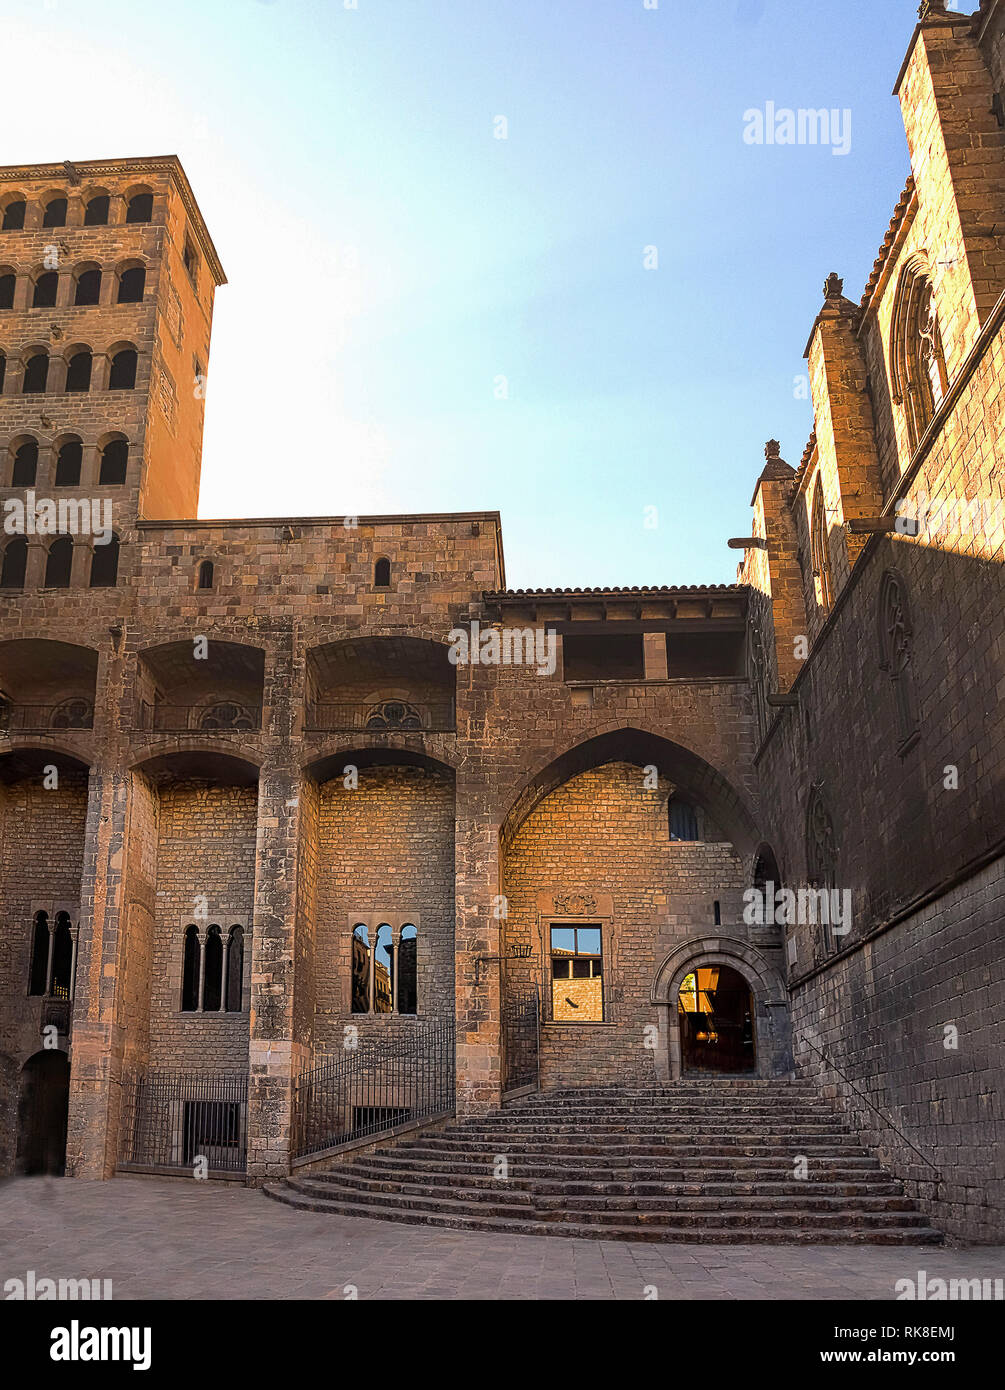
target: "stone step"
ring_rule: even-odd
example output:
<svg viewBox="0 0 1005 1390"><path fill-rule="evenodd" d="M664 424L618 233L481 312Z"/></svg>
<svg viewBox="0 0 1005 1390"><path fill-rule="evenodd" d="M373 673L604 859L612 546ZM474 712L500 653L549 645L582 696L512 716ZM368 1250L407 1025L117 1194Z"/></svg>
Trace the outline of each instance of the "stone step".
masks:
<svg viewBox="0 0 1005 1390"><path fill-rule="evenodd" d="M563 1141L559 1138L542 1139L535 1143L512 1139L507 1142L468 1144L459 1141L431 1138L399 1145L399 1150L411 1154L434 1154L470 1153L477 1156L522 1155L598 1157L613 1156L658 1158L665 1161L690 1157L701 1159L716 1157L724 1159L758 1157L773 1158L777 1163L792 1162L797 1152L809 1159L816 1157L830 1158L850 1156L865 1157L867 1152L852 1139L842 1136L828 1143L801 1142L797 1145L779 1140L770 1143L742 1142L718 1145L687 1143L682 1141L614 1142Z"/></svg>
<svg viewBox="0 0 1005 1390"><path fill-rule="evenodd" d="M564 1183L635 1185L639 1183L676 1184L691 1186L733 1184L742 1186L769 1183L785 1185L794 1182L791 1164L782 1167L769 1165L739 1167L697 1163L689 1167L640 1165L581 1166L522 1162L509 1164L510 1181L517 1177L528 1182L554 1181ZM492 1175L494 1163L485 1162L422 1160L408 1162L394 1159L393 1152L386 1156L378 1154L357 1160L351 1167L355 1170L375 1175L402 1172L439 1178L446 1182L478 1176L497 1182ZM876 1159L866 1159L857 1166L815 1166L810 1168L808 1179L816 1187L827 1182L874 1185L881 1182L895 1182L884 1173ZM346 1171L347 1166L332 1171Z"/></svg>
<svg viewBox="0 0 1005 1390"><path fill-rule="evenodd" d="M592 1178L579 1172L574 1178L513 1172L503 1181L483 1168L469 1165L440 1172L419 1167L377 1165L360 1160L341 1169L308 1175L316 1181L347 1183L351 1185L419 1183L435 1188L451 1188L459 1186L497 1191L502 1186L534 1191L544 1196L628 1196L673 1198L687 1196L727 1199L734 1196L795 1197L811 1192L814 1197L903 1197L902 1185L878 1171L872 1181L769 1180L765 1181L674 1181L660 1177Z"/></svg>
<svg viewBox="0 0 1005 1390"><path fill-rule="evenodd" d="M926 1225L920 1217L910 1226L880 1228L846 1223L839 1227L818 1229L797 1227L790 1223L769 1227L747 1228L721 1223L702 1226L629 1224L606 1225L584 1222L542 1222L531 1219L492 1218L440 1209L422 1212L385 1205L371 1207L345 1196L335 1200L297 1191L288 1184L267 1184L262 1191L269 1197L299 1209L354 1217L368 1217L408 1224L422 1224L462 1230L492 1231L529 1235L551 1235L594 1239L685 1243L750 1244L932 1245L941 1243L941 1233Z"/></svg>
<svg viewBox="0 0 1005 1390"><path fill-rule="evenodd" d="M842 1211L852 1208L865 1212L914 1212L914 1203L903 1195L867 1193L829 1195L813 1192L724 1193L702 1194L683 1188L676 1190L629 1189L622 1193L573 1191L556 1183L549 1186L502 1182L473 1184L467 1179L448 1188L454 1198L507 1205L529 1204L541 1211L577 1212L600 1211L693 1212L722 1212L771 1211L783 1213ZM349 1170L337 1178L323 1176L294 1181L303 1190L327 1192L329 1188L357 1190L376 1194L389 1193L442 1199L444 1185L412 1178L374 1178Z"/></svg>

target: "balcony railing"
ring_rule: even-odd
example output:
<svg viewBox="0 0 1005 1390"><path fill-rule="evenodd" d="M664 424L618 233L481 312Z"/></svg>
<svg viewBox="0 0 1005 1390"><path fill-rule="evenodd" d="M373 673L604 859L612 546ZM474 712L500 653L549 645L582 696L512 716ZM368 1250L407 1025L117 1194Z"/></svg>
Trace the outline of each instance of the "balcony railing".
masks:
<svg viewBox="0 0 1005 1390"><path fill-rule="evenodd" d="M202 732L216 734L221 733L257 731L261 728L262 706L232 701L223 701L197 706L140 701L139 710L139 729L155 732Z"/></svg>
<svg viewBox="0 0 1005 1390"><path fill-rule="evenodd" d="M393 699L376 702L315 702L308 705L305 728L310 732L454 732L456 725L455 702L451 697L417 702Z"/></svg>
<svg viewBox="0 0 1005 1390"><path fill-rule="evenodd" d="M93 727L93 704L84 698L71 698L54 704L0 703L0 732L10 733L29 732L56 732L69 729L89 729Z"/></svg>

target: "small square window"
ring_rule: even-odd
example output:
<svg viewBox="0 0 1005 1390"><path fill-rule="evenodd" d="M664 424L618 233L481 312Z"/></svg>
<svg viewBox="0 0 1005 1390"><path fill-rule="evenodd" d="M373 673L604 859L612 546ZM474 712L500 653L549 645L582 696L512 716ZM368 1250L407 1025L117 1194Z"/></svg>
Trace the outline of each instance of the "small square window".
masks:
<svg viewBox="0 0 1005 1390"><path fill-rule="evenodd" d="M602 952L602 932L598 925L579 927L555 925L550 928L552 1019L557 1022L600 1022L604 1019Z"/></svg>

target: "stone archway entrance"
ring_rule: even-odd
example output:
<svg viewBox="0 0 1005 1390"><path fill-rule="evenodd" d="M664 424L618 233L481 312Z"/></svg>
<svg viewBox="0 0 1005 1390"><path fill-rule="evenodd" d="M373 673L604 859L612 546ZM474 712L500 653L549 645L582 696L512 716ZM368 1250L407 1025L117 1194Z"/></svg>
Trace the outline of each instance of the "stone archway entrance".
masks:
<svg viewBox="0 0 1005 1390"><path fill-rule="evenodd" d="M754 1007L751 989L742 975L730 966L699 965L685 977L678 992L677 1015L683 1074L712 1072L732 1074L751 1073L756 1070L756 1042L754 1034Z"/></svg>
<svg viewBox="0 0 1005 1390"><path fill-rule="evenodd" d="M18 1105L18 1135L16 1168L19 1173L62 1176L65 1169L70 1071L69 1058L65 1052L53 1049L40 1051L29 1058L22 1069Z"/></svg>
<svg viewBox="0 0 1005 1390"><path fill-rule="evenodd" d="M739 1070L756 1077L784 1076L792 1071L787 991L778 970L762 952L738 939L722 936L688 938L667 955L656 974L649 1000L659 1011L654 1063L658 1081L675 1081L687 1072ZM714 995L725 985L725 993L710 1008L699 1010L697 994L694 1011L717 1016L724 1022L740 1024L738 1029L730 1027L731 1040L728 1047L693 1036L699 1032L726 1034L726 1028L701 1028L698 1023L680 1023L681 991L692 974L696 985L715 983ZM747 1066L695 1065L697 1045L707 1048L703 1056L708 1063L725 1063L733 1056L750 1058ZM685 1040L689 1032L694 1046L689 1048ZM749 1028L741 1009L750 1013ZM749 1047L744 1041L749 1032Z"/></svg>

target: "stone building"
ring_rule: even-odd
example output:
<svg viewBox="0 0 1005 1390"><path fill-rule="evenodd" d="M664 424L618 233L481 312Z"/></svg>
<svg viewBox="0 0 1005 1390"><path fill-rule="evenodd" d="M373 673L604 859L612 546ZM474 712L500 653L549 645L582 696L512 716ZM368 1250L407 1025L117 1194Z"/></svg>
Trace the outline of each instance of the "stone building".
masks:
<svg viewBox="0 0 1005 1390"><path fill-rule="evenodd" d="M449 1112L482 1117L519 1092L670 1083L691 1073L810 1078L900 1174L944 1230L979 1239L1004 1238L1002 1092L1005 613L1002 399L1005 369L1005 5L987 0L969 17L927 0L897 82L912 170L859 303L831 275L806 348L816 427L796 470L769 443L736 585L531 591L507 590L498 513L197 520L204 390L214 296L225 275L180 163L172 157L0 168L0 496L5 512L0 600L0 1166L101 1178L123 1166L184 1171L202 1154L211 1170L256 1182L288 1175L333 1078L354 1074L354 1114L326 1118L328 1138L379 1134ZM431 1103L417 1102L420 1070L436 1079Z"/></svg>

